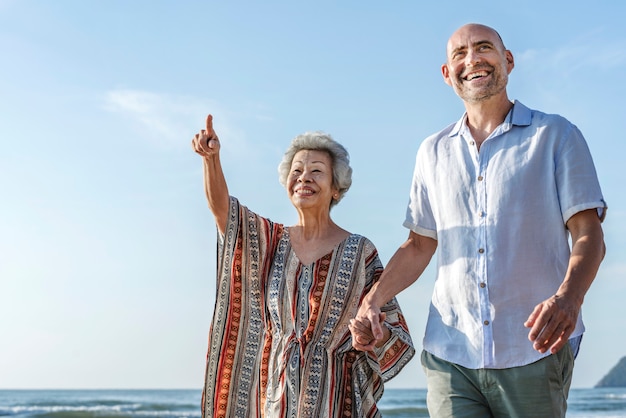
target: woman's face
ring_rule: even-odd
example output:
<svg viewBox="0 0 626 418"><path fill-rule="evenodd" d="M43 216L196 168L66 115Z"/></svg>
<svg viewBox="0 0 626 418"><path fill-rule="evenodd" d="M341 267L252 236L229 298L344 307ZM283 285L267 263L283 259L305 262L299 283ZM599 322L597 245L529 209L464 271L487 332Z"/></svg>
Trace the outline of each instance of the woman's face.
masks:
<svg viewBox="0 0 626 418"><path fill-rule="evenodd" d="M287 183L288 194L294 206L301 209L314 208L323 208L328 210L333 196L337 193L337 189L333 187L332 159L328 153L324 151L312 150L301 150L295 154L292 161Z"/></svg>

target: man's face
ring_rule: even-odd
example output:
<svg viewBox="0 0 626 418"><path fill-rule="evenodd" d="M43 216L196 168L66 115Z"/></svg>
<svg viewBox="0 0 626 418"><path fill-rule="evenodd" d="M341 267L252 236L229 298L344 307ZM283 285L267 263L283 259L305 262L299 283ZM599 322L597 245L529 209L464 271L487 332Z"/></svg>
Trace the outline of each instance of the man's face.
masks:
<svg viewBox="0 0 626 418"><path fill-rule="evenodd" d="M506 50L497 33L490 28L480 25L466 25L453 34L447 44L447 62L442 67L442 74L446 83L452 86L458 96L466 102L479 102L501 94L506 95L506 86L508 82L508 75L514 66L513 56L510 51Z"/></svg>

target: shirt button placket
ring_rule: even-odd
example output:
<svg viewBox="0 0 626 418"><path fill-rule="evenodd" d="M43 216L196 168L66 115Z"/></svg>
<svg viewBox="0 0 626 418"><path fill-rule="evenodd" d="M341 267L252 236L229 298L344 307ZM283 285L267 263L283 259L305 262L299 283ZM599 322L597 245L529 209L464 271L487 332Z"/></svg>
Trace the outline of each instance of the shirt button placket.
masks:
<svg viewBox="0 0 626 418"><path fill-rule="evenodd" d="M477 247L478 263L478 270L480 310L480 319L484 327L483 338L483 360L485 364L491 364L493 360L491 352L493 334L490 325L491 325L489 295L487 284L487 258L485 257L487 245L487 227L486 206L487 202L485 178L484 173L486 169L486 163L480 159L478 174L476 178L477 183L478 221L478 226L479 230Z"/></svg>

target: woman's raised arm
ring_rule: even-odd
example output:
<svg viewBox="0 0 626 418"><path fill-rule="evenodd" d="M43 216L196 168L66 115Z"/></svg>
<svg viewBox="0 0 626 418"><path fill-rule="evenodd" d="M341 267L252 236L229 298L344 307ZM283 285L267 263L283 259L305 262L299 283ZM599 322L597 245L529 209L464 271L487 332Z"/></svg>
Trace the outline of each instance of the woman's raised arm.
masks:
<svg viewBox="0 0 626 418"><path fill-rule="evenodd" d="M219 156L220 144L219 140L213 128L212 119L212 115L208 115L206 119L206 128L197 133L192 140L192 147L194 151L203 157L203 166L205 191L209 207L214 215L217 226L220 232L224 234L228 215L229 201L229 196L228 189L222 168Z"/></svg>

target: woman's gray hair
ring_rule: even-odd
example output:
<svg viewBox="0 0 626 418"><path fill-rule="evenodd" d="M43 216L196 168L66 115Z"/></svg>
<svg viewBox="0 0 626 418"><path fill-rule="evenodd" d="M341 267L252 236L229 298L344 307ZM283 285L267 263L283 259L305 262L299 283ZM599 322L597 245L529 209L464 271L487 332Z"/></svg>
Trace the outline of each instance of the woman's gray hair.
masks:
<svg viewBox="0 0 626 418"><path fill-rule="evenodd" d="M352 182L352 169L350 166L349 155L346 149L329 135L323 132L315 131L317 132L307 132L295 137L286 151L281 162L278 167L279 179L280 183L286 188L288 187L287 181L290 171L293 159L296 153L303 150L308 150L325 151L330 155L332 163L333 186L338 189L338 197L331 200L330 208L336 205L343 197L350 187Z"/></svg>

